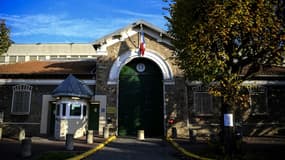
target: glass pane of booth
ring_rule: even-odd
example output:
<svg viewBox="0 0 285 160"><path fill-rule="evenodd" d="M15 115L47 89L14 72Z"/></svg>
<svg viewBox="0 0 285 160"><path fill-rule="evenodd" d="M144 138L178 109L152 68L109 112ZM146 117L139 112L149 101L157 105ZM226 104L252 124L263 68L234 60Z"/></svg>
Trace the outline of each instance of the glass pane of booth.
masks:
<svg viewBox="0 0 285 160"><path fill-rule="evenodd" d="M81 116L81 106L78 104L72 104L70 107L70 116Z"/></svg>

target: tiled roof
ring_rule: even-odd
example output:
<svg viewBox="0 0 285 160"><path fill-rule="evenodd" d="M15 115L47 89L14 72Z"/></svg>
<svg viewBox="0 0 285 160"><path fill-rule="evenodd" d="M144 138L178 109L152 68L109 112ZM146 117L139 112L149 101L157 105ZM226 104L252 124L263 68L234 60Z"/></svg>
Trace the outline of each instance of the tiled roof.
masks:
<svg viewBox="0 0 285 160"><path fill-rule="evenodd" d="M92 98L90 97L94 94L93 93L88 86L84 84L84 83L80 81L71 74L70 74L57 88L53 90L52 95L56 97L59 96L72 96L86 98Z"/></svg>
<svg viewBox="0 0 285 160"><path fill-rule="evenodd" d="M93 59L88 61L70 61L66 62L62 61L31 61L22 63L8 64L0 65L0 74L72 74L94 74L96 69L96 63Z"/></svg>

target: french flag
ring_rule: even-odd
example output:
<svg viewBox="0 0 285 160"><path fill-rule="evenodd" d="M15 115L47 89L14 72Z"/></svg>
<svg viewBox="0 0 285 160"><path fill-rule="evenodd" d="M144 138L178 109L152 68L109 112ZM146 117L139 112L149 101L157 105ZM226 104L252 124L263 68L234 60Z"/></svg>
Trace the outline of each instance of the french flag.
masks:
<svg viewBox="0 0 285 160"><path fill-rule="evenodd" d="M141 31L140 43L139 47L140 55L143 56L144 56L145 48L146 46L144 38L144 33L145 32Z"/></svg>

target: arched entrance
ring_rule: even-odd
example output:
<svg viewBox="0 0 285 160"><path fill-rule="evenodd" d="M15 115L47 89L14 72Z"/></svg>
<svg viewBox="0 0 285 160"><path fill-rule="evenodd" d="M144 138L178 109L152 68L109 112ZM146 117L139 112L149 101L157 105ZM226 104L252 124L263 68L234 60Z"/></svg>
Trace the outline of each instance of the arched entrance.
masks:
<svg viewBox="0 0 285 160"><path fill-rule="evenodd" d="M118 118L118 133L122 136L127 135L134 136L137 134L137 130L142 129L144 130L147 137L156 137L163 136L164 130L163 121L163 76L161 71L157 64L150 60L145 58L135 58L124 66L120 71L119 80L119 95Z"/></svg>

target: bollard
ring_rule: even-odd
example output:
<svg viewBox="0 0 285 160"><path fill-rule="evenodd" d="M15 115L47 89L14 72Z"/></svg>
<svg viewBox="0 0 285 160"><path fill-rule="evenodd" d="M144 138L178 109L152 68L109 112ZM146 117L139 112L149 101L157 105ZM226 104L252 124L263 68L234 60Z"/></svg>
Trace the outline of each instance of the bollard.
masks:
<svg viewBox="0 0 285 160"><path fill-rule="evenodd" d="M88 130L87 137L87 144L93 144L93 138L94 138L93 134L93 130Z"/></svg>
<svg viewBox="0 0 285 160"><path fill-rule="evenodd" d="M3 130L0 126L0 141L2 138L2 134Z"/></svg>
<svg viewBox="0 0 285 160"><path fill-rule="evenodd" d="M177 138L177 131L176 127L172 127L172 131L171 129L172 132L171 137L173 138Z"/></svg>
<svg viewBox="0 0 285 160"><path fill-rule="evenodd" d="M196 131L197 130L189 129L189 138L190 142L195 143L196 141L197 134Z"/></svg>
<svg viewBox="0 0 285 160"><path fill-rule="evenodd" d="M109 128L108 127L104 127L103 130L103 135L105 139L109 138Z"/></svg>
<svg viewBox="0 0 285 160"><path fill-rule="evenodd" d="M65 146L66 150L73 150L74 149L73 142L73 134L66 134L66 141Z"/></svg>
<svg viewBox="0 0 285 160"><path fill-rule="evenodd" d="M144 140L144 130L138 130L137 135L137 139L140 140Z"/></svg>
<svg viewBox="0 0 285 160"><path fill-rule="evenodd" d="M25 129L21 128L20 129L18 139L20 142L25 139Z"/></svg>
<svg viewBox="0 0 285 160"><path fill-rule="evenodd" d="M23 139L21 142L21 155L23 158L30 157L32 155L31 151L32 143L31 139Z"/></svg>

